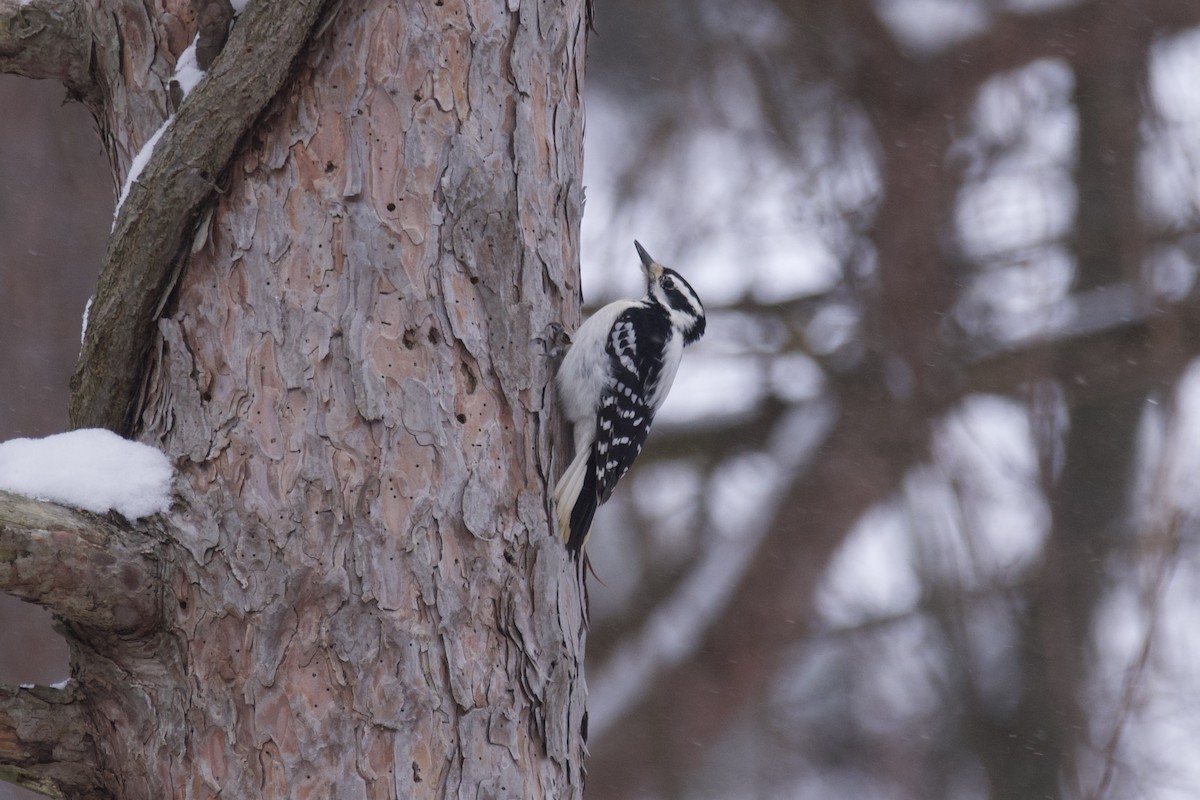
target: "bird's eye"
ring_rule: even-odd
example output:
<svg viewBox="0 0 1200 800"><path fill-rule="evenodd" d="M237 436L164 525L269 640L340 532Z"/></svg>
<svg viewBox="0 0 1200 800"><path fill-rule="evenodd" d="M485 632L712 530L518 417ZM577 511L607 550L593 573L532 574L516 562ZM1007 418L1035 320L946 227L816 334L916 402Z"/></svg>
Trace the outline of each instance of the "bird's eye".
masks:
<svg viewBox="0 0 1200 800"><path fill-rule="evenodd" d="M671 276L665 276L662 281L663 287L669 289L674 287L674 282Z"/></svg>

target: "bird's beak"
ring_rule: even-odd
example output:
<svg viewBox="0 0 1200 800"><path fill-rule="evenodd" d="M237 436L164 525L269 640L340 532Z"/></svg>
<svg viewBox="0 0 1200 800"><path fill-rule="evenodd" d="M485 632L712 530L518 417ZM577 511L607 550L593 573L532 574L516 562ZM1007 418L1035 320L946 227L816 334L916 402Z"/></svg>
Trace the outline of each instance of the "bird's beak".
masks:
<svg viewBox="0 0 1200 800"><path fill-rule="evenodd" d="M642 262L643 270L648 280L653 281L661 274L662 268L654 260L641 244L635 240L634 244L637 251Z"/></svg>

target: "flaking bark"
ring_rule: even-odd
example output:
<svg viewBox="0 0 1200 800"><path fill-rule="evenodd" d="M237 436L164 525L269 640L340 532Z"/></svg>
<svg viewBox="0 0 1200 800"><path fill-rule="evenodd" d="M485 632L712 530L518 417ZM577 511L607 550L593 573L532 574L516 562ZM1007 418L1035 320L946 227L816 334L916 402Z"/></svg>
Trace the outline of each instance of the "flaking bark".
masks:
<svg viewBox="0 0 1200 800"><path fill-rule="evenodd" d="M546 336L577 313L584 28L583 2L346 2L317 22L318 4L252 0L206 77L180 106L119 214L73 388L72 422L118 429L159 447L178 464L177 501L154 556L163 578L162 623L124 631L68 623L72 670L85 716L102 722L94 744L102 790L121 800L205 798L579 797L586 729L582 605L573 567L550 530L547 498L557 437ZM170 114L173 62L205 23L195 3L113 1L91 4L99 101L92 106L119 184L139 148ZM277 26L300 37L298 59L274 48ZM259 112L245 97L267 91Z"/></svg>
<svg viewBox="0 0 1200 800"><path fill-rule="evenodd" d="M172 290L192 232L204 204L211 198L240 139L279 89L328 0L254 0L242 14L210 71L181 105L119 211L105 256L82 350L71 383L70 415L73 427L104 427L123 434L129 434L156 320ZM154 131L142 130L140 138L144 143Z"/></svg>
<svg viewBox="0 0 1200 800"><path fill-rule="evenodd" d="M575 305L574 270L579 206L581 8L567 14L559 3L523 3L515 13L492 4L345 4L233 171L228 189L218 200L209 240L194 254L178 289L177 311L164 318L144 416L145 432L181 458L189 556L179 562L183 626L195 687L185 753L206 777L194 796L305 793L346 797L572 797L582 790L581 621L573 571L547 526L546 488L551 482L552 368L541 339ZM248 746L263 754L249 766L234 757ZM236 720L254 719L255 739Z"/></svg>
<svg viewBox="0 0 1200 800"><path fill-rule="evenodd" d="M95 730L90 720L84 715L76 684L62 689L47 687L0 688L0 779L52 797L88 800L110 797L102 786L95 745Z"/></svg>

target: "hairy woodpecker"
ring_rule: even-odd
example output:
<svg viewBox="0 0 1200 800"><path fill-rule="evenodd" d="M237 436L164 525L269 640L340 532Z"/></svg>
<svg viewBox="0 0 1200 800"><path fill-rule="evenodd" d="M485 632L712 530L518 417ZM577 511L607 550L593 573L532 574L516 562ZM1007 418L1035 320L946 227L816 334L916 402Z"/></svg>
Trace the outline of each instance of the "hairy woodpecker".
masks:
<svg viewBox="0 0 1200 800"><path fill-rule="evenodd" d="M706 321L703 306L695 291L678 273L658 263L635 241L647 282L646 295L640 300L619 300L602 307L580 326L556 376L560 403L573 428L575 457L554 488L560 534L572 556L578 557L587 538L597 506L609 498L615 486L640 453L654 417L670 389L685 346L697 341L704 334Z"/></svg>

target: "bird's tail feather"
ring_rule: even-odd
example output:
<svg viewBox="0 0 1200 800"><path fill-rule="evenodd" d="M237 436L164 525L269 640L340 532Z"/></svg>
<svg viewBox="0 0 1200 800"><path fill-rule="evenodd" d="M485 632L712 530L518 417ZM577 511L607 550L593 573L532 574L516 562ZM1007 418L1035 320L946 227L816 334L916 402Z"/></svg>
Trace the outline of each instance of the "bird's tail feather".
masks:
<svg viewBox="0 0 1200 800"><path fill-rule="evenodd" d="M580 505L581 497L589 470L591 447L580 449L558 482L554 491L558 526L561 539L573 553L577 553L583 542L595 510L595 491L591 492L591 514L587 514L586 527L581 533L575 530L582 519L576 520L580 515L577 511L584 513L588 498L583 498L584 502Z"/></svg>
<svg viewBox="0 0 1200 800"><path fill-rule="evenodd" d="M571 511L569 536L566 541L567 550L577 557L582 550L590 532L591 525L599 503L599 499L596 489L596 471L591 466L590 458L584 471L582 485L575 503Z"/></svg>

